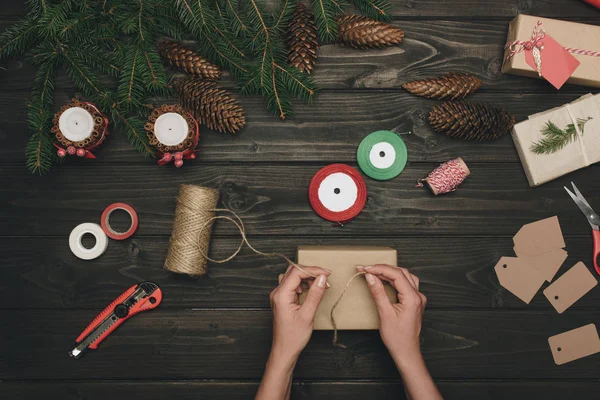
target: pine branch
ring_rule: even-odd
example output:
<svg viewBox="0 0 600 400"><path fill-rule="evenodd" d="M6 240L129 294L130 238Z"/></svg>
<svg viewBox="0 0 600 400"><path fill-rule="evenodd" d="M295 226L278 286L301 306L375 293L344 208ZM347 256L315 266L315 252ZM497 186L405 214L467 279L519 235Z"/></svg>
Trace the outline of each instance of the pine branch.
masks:
<svg viewBox="0 0 600 400"><path fill-rule="evenodd" d="M111 111L113 121L119 125L122 126L130 143L146 158L155 157L155 150L150 145L144 130L144 122L137 117L129 117L117 108L113 108Z"/></svg>
<svg viewBox="0 0 600 400"><path fill-rule="evenodd" d="M551 121L548 121L541 132L544 137L539 141L532 144L531 151L536 154L551 154L560 150L573 141L578 140L577 131L573 123L567 125L567 127L563 130ZM577 125L583 136L585 122L586 123L593 118L589 117L586 119L577 118Z"/></svg>
<svg viewBox="0 0 600 400"><path fill-rule="evenodd" d="M389 4L387 0L349 0L354 4L357 9L361 11L364 15L370 18L381 21L387 21L391 20L391 16L389 12L390 8Z"/></svg>
<svg viewBox="0 0 600 400"><path fill-rule="evenodd" d="M341 0L336 1L332 0L313 0L313 12L315 16L315 21L319 34L320 39L324 42L334 42L337 38L337 18L338 14L342 13L344 4Z"/></svg>
<svg viewBox="0 0 600 400"><path fill-rule="evenodd" d="M54 89L54 76L56 67L55 63L48 63L41 67L37 72L33 88L32 99L28 105L27 120L29 127L33 132L25 148L26 164L30 171L42 174L48 171L57 157L54 149L52 136L50 132L52 114L49 107L52 102L52 97Z"/></svg>
<svg viewBox="0 0 600 400"><path fill-rule="evenodd" d="M35 44L38 38L38 26L35 20L29 19L26 18L4 32L0 37L0 60L2 59L21 56L31 47Z"/></svg>

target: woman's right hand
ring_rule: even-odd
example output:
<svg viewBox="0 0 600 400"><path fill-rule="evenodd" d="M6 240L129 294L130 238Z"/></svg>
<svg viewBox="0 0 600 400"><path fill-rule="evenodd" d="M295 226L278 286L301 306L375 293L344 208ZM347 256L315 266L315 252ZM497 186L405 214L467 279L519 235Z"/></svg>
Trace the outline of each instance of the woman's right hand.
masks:
<svg viewBox="0 0 600 400"><path fill-rule="evenodd" d="M385 265L373 265L375 266L357 267L357 271L364 272L372 296L375 302L380 318L380 334L383 341L399 368L413 364L422 360L420 345L420 335L423 315L427 300L425 296L419 292L419 279L404 268ZM398 303L391 303L384 289L383 281L390 282L398 293Z"/></svg>

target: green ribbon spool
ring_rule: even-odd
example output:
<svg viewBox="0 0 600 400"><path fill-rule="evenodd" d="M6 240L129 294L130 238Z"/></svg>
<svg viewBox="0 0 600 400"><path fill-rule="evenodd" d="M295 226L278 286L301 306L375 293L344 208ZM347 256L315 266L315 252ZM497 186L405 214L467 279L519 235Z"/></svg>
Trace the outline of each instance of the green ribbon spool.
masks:
<svg viewBox="0 0 600 400"><path fill-rule="evenodd" d="M405 167L407 162L407 149L403 140L396 134L390 131L380 130L372 133L365 137L361 142L357 151L357 159L360 169L368 176L377 180L389 180L399 175Z"/></svg>

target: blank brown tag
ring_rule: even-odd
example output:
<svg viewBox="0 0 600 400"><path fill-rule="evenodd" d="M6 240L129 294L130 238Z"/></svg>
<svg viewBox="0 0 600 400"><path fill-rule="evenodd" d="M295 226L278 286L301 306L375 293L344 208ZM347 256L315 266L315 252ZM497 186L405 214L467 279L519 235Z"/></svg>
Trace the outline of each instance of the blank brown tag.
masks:
<svg viewBox="0 0 600 400"><path fill-rule="evenodd" d="M595 324L590 324L550 337L548 340L553 357L556 364L560 365L591 355L600 352L600 340Z"/></svg>
<svg viewBox="0 0 600 400"><path fill-rule="evenodd" d="M579 262L548 287L543 292L558 313L562 313L598 284L596 279L583 262Z"/></svg>
<svg viewBox="0 0 600 400"><path fill-rule="evenodd" d="M524 225L521 228L513 238L515 254L519 257L528 256L534 256L555 250L564 248L565 244L559 222L557 216L552 217Z"/></svg>
<svg viewBox="0 0 600 400"><path fill-rule="evenodd" d="M529 304L535 295L539 290L545 281L544 275L532 267L524 260L520 258L508 257L502 257L494 268L497 274L499 282L502 286L527 304Z"/></svg>
<svg viewBox="0 0 600 400"><path fill-rule="evenodd" d="M546 281L551 282L558 271L566 259L568 254L564 249L559 249L534 256L526 256L520 257L525 260L535 269L542 273L545 277Z"/></svg>

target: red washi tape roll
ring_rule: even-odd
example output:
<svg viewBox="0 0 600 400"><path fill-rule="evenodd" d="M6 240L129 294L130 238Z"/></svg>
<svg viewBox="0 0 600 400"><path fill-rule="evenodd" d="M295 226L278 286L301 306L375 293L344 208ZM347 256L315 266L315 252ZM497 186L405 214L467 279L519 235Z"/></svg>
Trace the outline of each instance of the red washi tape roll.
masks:
<svg viewBox="0 0 600 400"><path fill-rule="evenodd" d="M138 226L138 216L135 210L130 205L123 203L113 203L106 208L102 214L101 219L101 225L102 229L106 234L109 237L116 240L123 240L131 237L136 230ZM111 227L109 222L110 216L114 210L123 210L129 214L131 219L131 224L126 232L117 232Z"/></svg>
<svg viewBox="0 0 600 400"><path fill-rule="evenodd" d="M327 220L341 224L349 221L353 219L361 212L365 205L367 197L367 192L366 185L363 178L357 170L345 164L333 164L323 168L316 173L311 180L309 187L309 200L312 207L318 215Z"/></svg>

